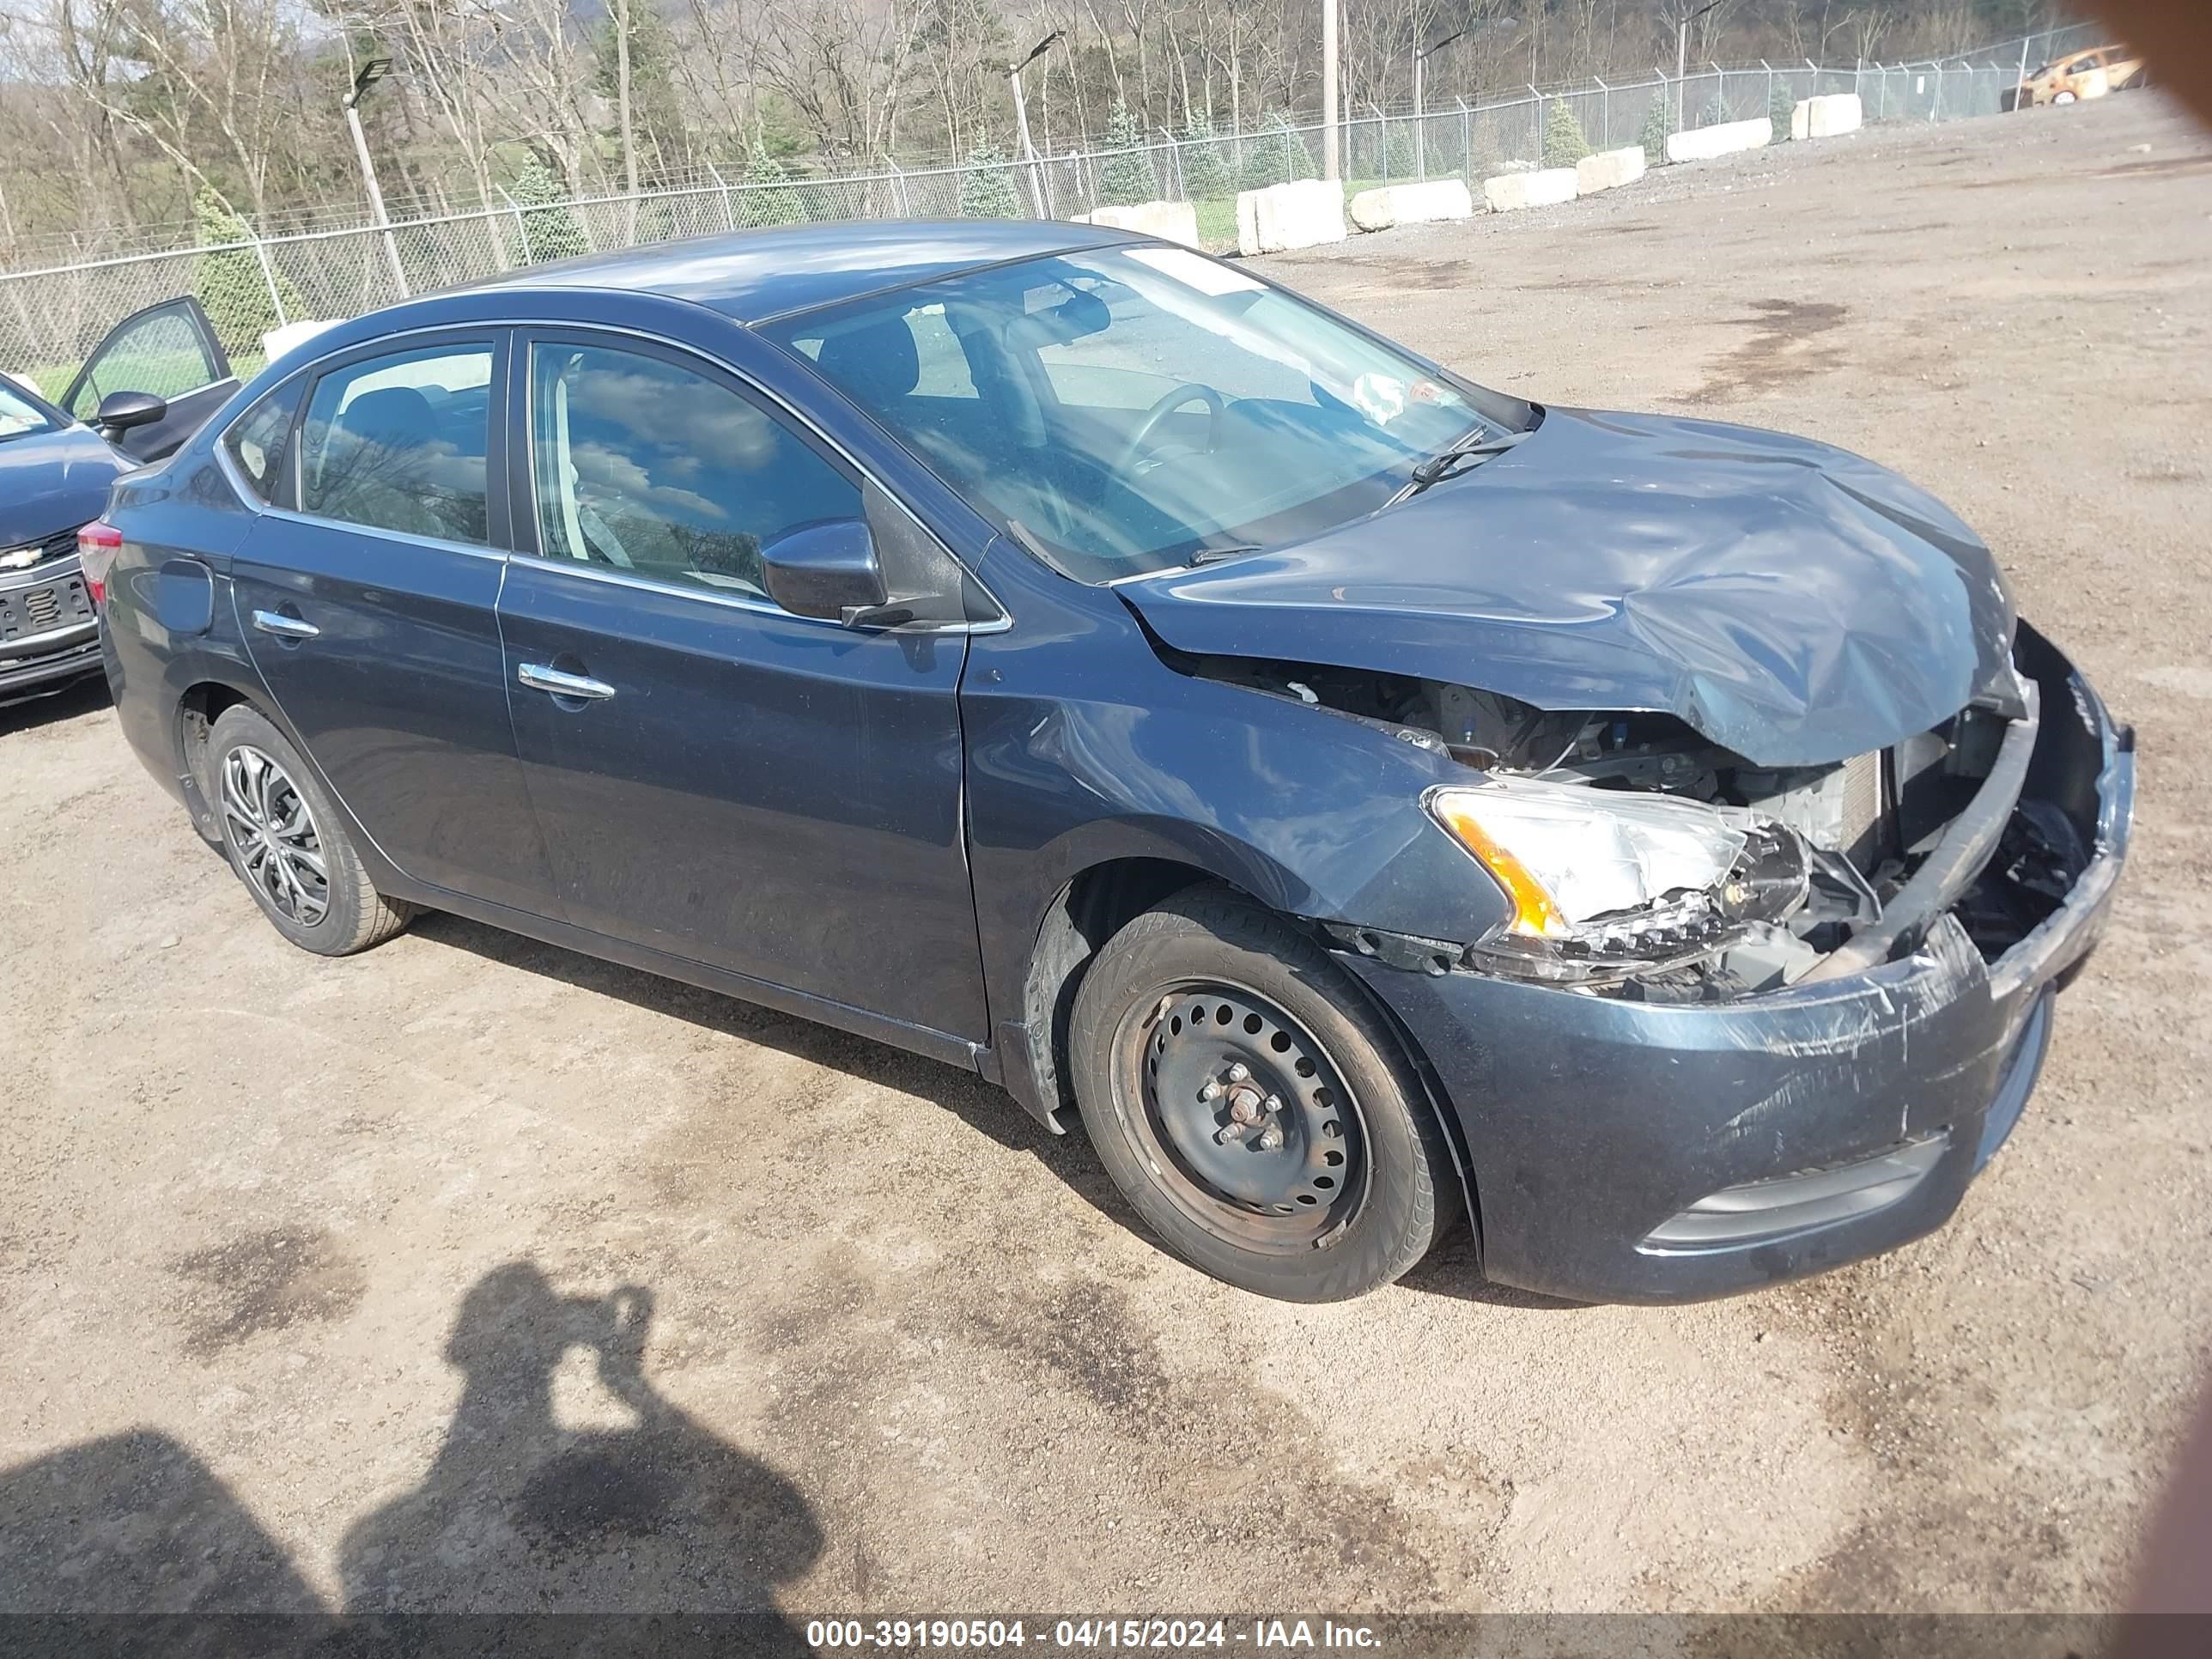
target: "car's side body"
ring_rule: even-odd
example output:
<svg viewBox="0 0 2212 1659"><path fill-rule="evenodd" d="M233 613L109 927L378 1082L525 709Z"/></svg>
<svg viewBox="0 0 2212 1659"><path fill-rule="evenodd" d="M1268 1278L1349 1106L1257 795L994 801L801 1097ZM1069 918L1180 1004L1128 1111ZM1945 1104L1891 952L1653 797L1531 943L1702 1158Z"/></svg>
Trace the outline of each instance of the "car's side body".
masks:
<svg viewBox="0 0 2212 1659"><path fill-rule="evenodd" d="M2017 88L2006 94L2003 101L2006 108L2023 108L2088 100L2116 91L2133 89L2145 84L2147 64L2140 52L2117 43L2071 53L2023 77Z"/></svg>
<svg viewBox="0 0 2212 1659"><path fill-rule="evenodd" d="M2124 849L2133 769L2129 742L2062 657L2024 630L2018 658L2047 711L2030 787L2071 820L2093 860L2051 921L1991 963L1948 916L1931 918L1922 947L1860 975L1692 1007L1595 996L1471 971L1457 945L1498 925L1511 908L1492 877L1440 830L1424 801L1466 772L1437 743L1223 678L1160 642L1131 597L1047 568L799 356L750 325L994 260L1132 240L1076 226L814 231L668 252L633 270L617 259L423 300L333 330L261 375L168 465L124 480L109 515L125 539L107 580L106 665L125 737L213 839L204 740L211 718L241 700L269 716L317 769L379 891L814 1018L980 1072L1054 1130L1066 1127L1067 1021L1084 966L1117 927L1170 891L1202 880L1237 890L1324 942L1399 1036L1440 1113L1492 1278L1563 1294L1650 1299L1741 1289L1880 1249L1939 1224L2017 1115L2046 1042L2051 982L2089 946ZM768 410L861 494L878 537L921 533L960 564L974 595L964 622L871 631L543 559L525 455L529 351L546 342L600 342L692 366ZM456 343L490 353L486 544L348 532L259 495L221 436L276 391L398 348ZM1705 1237L1683 1218L1713 1194L1808 1170L1820 1179L1739 1198ZM599 702L518 690L518 672L544 668L620 690ZM883 252L902 233L915 245L896 270Z"/></svg>

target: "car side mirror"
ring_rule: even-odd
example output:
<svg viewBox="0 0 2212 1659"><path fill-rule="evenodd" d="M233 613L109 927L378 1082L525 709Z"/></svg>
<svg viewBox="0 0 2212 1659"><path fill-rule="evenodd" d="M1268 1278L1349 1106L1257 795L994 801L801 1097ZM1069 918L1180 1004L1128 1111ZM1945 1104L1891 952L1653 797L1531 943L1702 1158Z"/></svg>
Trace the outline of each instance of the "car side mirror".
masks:
<svg viewBox="0 0 2212 1659"><path fill-rule="evenodd" d="M108 394L100 401L93 424L105 433L114 434L157 422L168 413L166 399L144 392L120 391Z"/></svg>
<svg viewBox="0 0 2212 1659"><path fill-rule="evenodd" d="M854 519L823 521L793 530L762 548L760 556L769 594L781 608L795 615L836 621L851 627L892 626L911 618L910 610L890 604L872 535L865 520Z"/></svg>

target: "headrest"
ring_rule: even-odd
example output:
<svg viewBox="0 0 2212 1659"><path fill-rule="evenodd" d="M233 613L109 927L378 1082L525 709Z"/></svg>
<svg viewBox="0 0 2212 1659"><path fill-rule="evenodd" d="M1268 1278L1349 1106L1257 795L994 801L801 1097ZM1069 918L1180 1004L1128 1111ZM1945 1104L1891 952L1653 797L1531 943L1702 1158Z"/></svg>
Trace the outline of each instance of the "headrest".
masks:
<svg viewBox="0 0 2212 1659"><path fill-rule="evenodd" d="M829 336L823 342L817 362L825 375L865 404L878 407L912 393L920 380L919 357L914 337L902 315L895 314L866 325Z"/></svg>
<svg viewBox="0 0 2212 1659"><path fill-rule="evenodd" d="M435 434L435 418L429 401L421 391L412 386L393 386L370 391L354 400L338 416L334 426L360 441L392 448L411 447L428 442Z"/></svg>

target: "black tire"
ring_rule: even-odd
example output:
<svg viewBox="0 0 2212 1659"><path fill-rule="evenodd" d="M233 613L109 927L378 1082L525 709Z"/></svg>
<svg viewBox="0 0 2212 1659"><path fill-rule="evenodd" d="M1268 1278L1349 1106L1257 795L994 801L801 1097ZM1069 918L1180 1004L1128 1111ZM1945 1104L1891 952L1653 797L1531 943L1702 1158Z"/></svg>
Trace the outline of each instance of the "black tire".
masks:
<svg viewBox="0 0 2212 1659"><path fill-rule="evenodd" d="M401 931L413 915L410 907L386 898L374 888L351 843L342 818L298 750L267 718L249 705L237 704L224 711L212 725L208 742L206 778L223 850L233 869L273 926L290 941L310 951L335 957L368 949ZM272 836L263 827L272 823L285 831ZM323 866L319 880L312 866Z"/></svg>
<svg viewBox="0 0 2212 1659"><path fill-rule="evenodd" d="M1072 1078L1088 1133L1121 1194L1170 1247L1198 1267L1236 1286L1280 1299L1308 1303L1349 1299L1395 1280L1422 1259L1460 1212L1460 1193L1449 1152L1394 1032L1340 968L1306 934L1243 896L1209 884L1184 890L1123 927L1092 960L1074 1000L1069 1042Z"/></svg>

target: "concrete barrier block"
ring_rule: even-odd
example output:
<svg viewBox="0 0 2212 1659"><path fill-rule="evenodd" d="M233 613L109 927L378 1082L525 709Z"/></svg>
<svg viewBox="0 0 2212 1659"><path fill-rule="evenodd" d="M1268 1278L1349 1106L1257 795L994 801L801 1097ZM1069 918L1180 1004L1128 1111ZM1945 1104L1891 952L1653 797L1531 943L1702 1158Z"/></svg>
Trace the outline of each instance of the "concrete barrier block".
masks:
<svg viewBox="0 0 2212 1659"><path fill-rule="evenodd" d="M1346 240L1345 195L1340 181L1300 180L1239 193L1237 202L1239 250L1246 255L1291 250Z"/></svg>
<svg viewBox="0 0 2212 1659"><path fill-rule="evenodd" d="M333 321L302 319L284 324L264 332L261 338L266 361L273 362L291 349L336 325Z"/></svg>
<svg viewBox="0 0 2212 1659"><path fill-rule="evenodd" d="M1385 230L1395 225L1462 219L1473 216L1474 204L1467 184L1456 178L1380 187L1362 191L1352 198L1346 210L1352 225L1363 231Z"/></svg>
<svg viewBox="0 0 2212 1659"><path fill-rule="evenodd" d="M1863 100L1856 94L1827 94L1808 101L1814 106L1809 119L1809 137L1815 139L1838 136L1859 130L1863 125Z"/></svg>
<svg viewBox="0 0 2212 1659"><path fill-rule="evenodd" d="M1678 132L1669 136L1665 148L1668 161L1674 163L1711 159L1723 155L1764 147L1772 142L1771 118L1761 117L1753 120L1723 124Z"/></svg>
<svg viewBox="0 0 2212 1659"><path fill-rule="evenodd" d="M1572 167L1561 167L1493 176L1484 180L1485 200L1492 210L1499 212L1557 204L1573 200L1578 193L1577 169Z"/></svg>
<svg viewBox="0 0 2212 1659"><path fill-rule="evenodd" d="M1812 137L1811 124L1814 99L1798 100L1792 108L1791 123L1791 138L1793 142L1806 142Z"/></svg>
<svg viewBox="0 0 2212 1659"><path fill-rule="evenodd" d="M1172 240L1194 247L1200 246L1194 204L1184 202L1157 201L1132 205L1098 207L1088 215L1078 215L1074 222L1131 231Z"/></svg>
<svg viewBox="0 0 2212 1659"><path fill-rule="evenodd" d="M1585 196L1636 182L1644 175L1647 158L1640 145L1596 153L1577 162L1577 194Z"/></svg>
<svg viewBox="0 0 2212 1659"><path fill-rule="evenodd" d="M35 397L44 398L44 394L34 380L28 376L14 371L0 370L0 375Z"/></svg>

